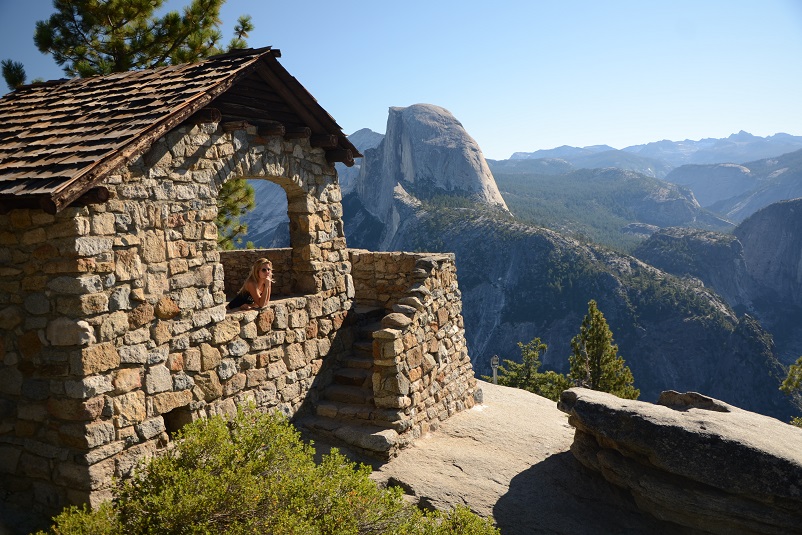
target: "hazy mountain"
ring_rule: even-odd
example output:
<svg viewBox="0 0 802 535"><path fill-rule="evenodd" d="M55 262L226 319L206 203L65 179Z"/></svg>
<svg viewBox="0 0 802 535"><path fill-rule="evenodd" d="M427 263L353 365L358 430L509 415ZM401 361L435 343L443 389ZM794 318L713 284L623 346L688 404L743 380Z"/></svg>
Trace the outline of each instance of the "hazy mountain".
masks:
<svg viewBox="0 0 802 535"><path fill-rule="evenodd" d="M689 189L630 171L614 168L577 170L562 174L552 173L537 173L541 168L536 164L545 160L507 160L502 162L490 161L490 166L499 187L512 213L525 222L550 228L570 235L587 237L593 241L622 249L629 249L659 227L684 226L720 230L726 230L732 227L730 223L700 207ZM554 164L549 171L559 168ZM563 160L549 160L556 163Z"/></svg>
<svg viewBox="0 0 802 535"><path fill-rule="evenodd" d="M581 148L564 145L553 149L541 150L533 152L516 152L511 155L510 160L525 159L537 159L558 158L565 159L591 155L602 152L612 151L617 150L607 145L599 145L583 147Z"/></svg>
<svg viewBox="0 0 802 535"><path fill-rule="evenodd" d="M674 170L666 177L666 181L686 186L692 190L700 204L733 221L741 221L759 209L781 200L802 197L802 149L797 151L766 159L740 164L685 165Z"/></svg>
<svg viewBox="0 0 802 535"><path fill-rule="evenodd" d="M664 160L674 167L686 164L705 164L741 162L774 157L790 152L802 149L802 136L797 136L781 133L766 137L755 136L743 131L722 139L716 139L708 138L696 141L688 140L676 142L665 140L648 144L625 147L624 151L636 153L642 156Z"/></svg>
<svg viewBox="0 0 802 535"><path fill-rule="evenodd" d="M378 133L366 128L363 128L348 136L349 141L364 155L365 150L374 148L378 146L384 138L383 134ZM353 166L349 167L342 163L335 164L343 194L350 192L354 186L361 170L362 158L357 158Z"/></svg>
<svg viewBox="0 0 802 535"><path fill-rule="evenodd" d="M241 217L241 221L248 225L246 240L254 243L257 248L281 248L290 246L289 231L289 218L287 212L287 197L285 191L279 186L266 180L254 179L247 182L254 188L255 196L255 208Z"/></svg>
<svg viewBox="0 0 802 535"><path fill-rule="evenodd" d="M726 138L720 139L709 138L698 140L671 141L665 140L627 147L621 150L605 145L582 147L561 146L553 149L513 153L509 160L556 158L565 160L576 168L591 168L614 167L631 170L658 178L664 178L673 168L688 164L736 163L780 156L780 155L802 149L802 137L781 133L766 137L754 136L746 132L742 131Z"/></svg>
<svg viewBox="0 0 802 535"><path fill-rule="evenodd" d="M564 146L549 150L543 150L530 153L515 152L507 162L514 164L525 161L541 161L552 162L556 160L565 162L575 169L585 169L613 167L638 172L651 177L662 178L674 167L661 159L650 158L612 148L606 145L595 146L580 148Z"/></svg>
<svg viewBox="0 0 802 535"><path fill-rule="evenodd" d="M528 174L561 175L567 173L576 169L576 167L564 159L556 158L542 158L538 159L529 159L487 160L491 170L494 174L501 172L509 174Z"/></svg>
<svg viewBox="0 0 802 535"><path fill-rule="evenodd" d="M694 279L679 279L631 257L577 241L552 231L517 222L499 205L486 201L474 203L460 191L421 198L404 186L397 168L399 153L414 161L416 169L442 165L429 159L442 157L428 148L429 139L422 137L407 142L401 135L394 144L389 134L377 148L367 151L356 189L343 199L345 228L349 246L372 249L452 251L456 254L468 344L477 374L489 373L489 358L496 353L503 358L520 359L517 341L528 341L539 335L550 347L543 360L547 368L566 371L571 338L577 333L589 299L596 299L609 322L621 352L633 372L644 399L651 400L664 389L700 391L739 406L785 418L797 410L777 389L783 370L773 353L771 338L750 316L739 317L721 298ZM577 171L576 183L599 195L598 185L615 176L639 182L649 178L629 172L606 170L595 171ZM679 188L657 187L651 199L641 199L652 217L659 217L662 204L693 205L691 198L681 196ZM419 132L410 122L403 123L407 130ZM450 167L460 167L452 159Z"/></svg>

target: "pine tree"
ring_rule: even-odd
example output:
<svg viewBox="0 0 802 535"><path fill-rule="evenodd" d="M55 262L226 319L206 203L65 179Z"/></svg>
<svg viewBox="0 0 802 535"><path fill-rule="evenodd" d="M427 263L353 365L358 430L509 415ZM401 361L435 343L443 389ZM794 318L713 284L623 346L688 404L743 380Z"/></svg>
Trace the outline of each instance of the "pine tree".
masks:
<svg viewBox="0 0 802 535"><path fill-rule="evenodd" d="M787 394L798 397L802 391L802 356L800 356L795 363L790 366L787 375L779 389ZM802 417L794 417L790 423L796 426L802 427Z"/></svg>
<svg viewBox="0 0 802 535"><path fill-rule="evenodd" d="M153 14L164 4L164 0L52 0L55 12L48 20L36 22L34 41L40 52L52 55L68 76L86 77L197 61L225 51L220 45L222 37L220 30L220 9L226 0L194 0L180 12L171 10L161 18ZM247 226L239 222L239 217L253 208L254 189L244 180L237 180L220 191L217 204L224 213L218 220L219 241L224 245L238 243L247 230ZM11 90L25 83L25 72L22 63L5 60L1 63L3 77ZM247 47L246 39L253 26L250 16L244 15L239 18L227 50Z"/></svg>
<svg viewBox="0 0 802 535"><path fill-rule="evenodd" d="M569 358L569 379L572 385L608 392L625 399L637 399L641 392L633 386L634 378L624 359L617 354L618 346L613 343L613 335L602 312L598 308L594 299L588 303L588 313L584 318L578 335L571 340L572 354Z"/></svg>
<svg viewBox="0 0 802 535"><path fill-rule="evenodd" d="M0 67L2 70L2 75L10 91L14 91L18 87L25 84L26 80L26 75L23 63L11 61L9 58L0 62Z"/></svg>
<svg viewBox="0 0 802 535"><path fill-rule="evenodd" d="M218 214L216 220L218 231L218 244L223 251L233 249L242 244L242 236L247 230L247 225L240 221L240 217L255 207L255 196L253 188L249 185L245 179L240 178L234 179L233 178L224 183L218 195Z"/></svg>
<svg viewBox="0 0 802 535"><path fill-rule="evenodd" d="M550 370L540 373L539 369L541 365L540 355L547 350L547 345L539 338L535 338L527 344L518 342L522 357L521 363L506 359L504 361L504 366L499 367L500 375L497 380L501 385L519 388L529 391L555 401L559 399L561 392L570 386L565 376Z"/></svg>

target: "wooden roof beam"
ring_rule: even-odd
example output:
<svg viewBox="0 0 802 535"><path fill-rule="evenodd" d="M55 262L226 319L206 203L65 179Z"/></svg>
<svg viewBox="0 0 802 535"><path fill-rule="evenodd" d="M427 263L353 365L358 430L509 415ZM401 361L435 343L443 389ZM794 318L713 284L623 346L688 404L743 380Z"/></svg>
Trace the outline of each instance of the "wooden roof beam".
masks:
<svg viewBox="0 0 802 535"><path fill-rule="evenodd" d="M332 163L339 162L344 163L348 167L354 166L355 161L351 149L336 149L326 151L326 158L328 163Z"/></svg>

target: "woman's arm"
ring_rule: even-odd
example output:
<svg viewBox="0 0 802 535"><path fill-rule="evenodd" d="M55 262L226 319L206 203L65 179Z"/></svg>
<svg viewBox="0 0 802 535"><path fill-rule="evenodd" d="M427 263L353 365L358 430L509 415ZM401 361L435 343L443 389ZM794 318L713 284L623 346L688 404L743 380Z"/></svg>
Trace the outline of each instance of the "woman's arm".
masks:
<svg viewBox="0 0 802 535"><path fill-rule="evenodd" d="M249 288L249 290L254 300L254 308L261 308L265 306L269 301L271 293L271 282L268 278L265 282L265 286L264 289L260 289L253 283L253 289Z"/></svg>

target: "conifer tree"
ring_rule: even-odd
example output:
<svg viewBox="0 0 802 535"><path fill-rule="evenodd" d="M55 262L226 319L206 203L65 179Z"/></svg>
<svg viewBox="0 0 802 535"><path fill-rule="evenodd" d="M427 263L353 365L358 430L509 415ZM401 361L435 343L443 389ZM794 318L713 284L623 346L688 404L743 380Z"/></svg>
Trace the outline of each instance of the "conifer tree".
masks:
<svg viewBox="0 0 802 535"><path fill-rule="evenodd" d="M570 386L565 376L551 370L541 373L539 369L541 365L540 355L547 350L547 345L538 337L526 344L518 342L522 357L521 364L505 358L504 365L499 367L498 383L505 386L520 388L534 393L555 401L559 399L561 392Z"/></svg>
<svg viewBox="0 0 802 535"><path fill-rule="evenodd" d="M782 391L789 395L798 396L802 391L802 356L800 356L795 363L790 366L788 372L787 376L780 387ZM790 421L794 426L802 427L802 417L795 417Z"/></svg>
<svg viewBox="0 0 802 535"><path fill-rule="evenodd" d="M52 0L55 12L49 19L37 22L34 37L37 48L43 53L52 55L58 65L62 66L66 75L84 77L193 62L221 53L220 10L226 0L194 0L180 12L171 11L158 18L154 13L164 4L164 0ZM218 220L219 242L230 249L248 229L238 218L253 208L254 189L244 180L238 180L219 192L218 206L224 213ZM244 15L239 18L227 50L246 48L248 33L254 29L250 16ZM3 77L11 90L25 83L25 70L21 63L5 60L1 63Z"/></svg>
<svg viewBox="0 0 802 535"><path fill-rule="evenodd" d="M10 91L12 91L26 82L26 75L23 63L13 61L9 59L0 61L0 67L2 70L2 75Z"/></svg>
<svg viewBox="0 0 802 535"><path fill-rule="evenodd" d="M633 386L634 378L624 359L617 354L618 346L613 343L613 335L602 313L598 308L594 299L588 303L588 314L584 317L579 334L571 340L572 353L569 357L569 379L572 385L608 392L625 399L637 399L641 392Z"/></svg>

